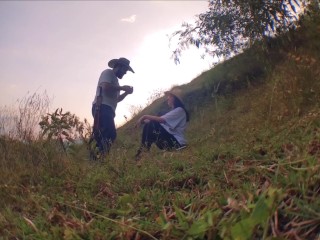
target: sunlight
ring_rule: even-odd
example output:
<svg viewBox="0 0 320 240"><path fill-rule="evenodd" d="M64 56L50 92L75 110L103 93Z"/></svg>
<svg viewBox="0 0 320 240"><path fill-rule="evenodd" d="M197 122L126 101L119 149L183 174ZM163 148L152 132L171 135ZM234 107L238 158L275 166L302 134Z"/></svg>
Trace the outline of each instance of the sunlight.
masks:
<svg viewBox="0 0 320 240"><path fill-rule="evenodd" d="M120 126L126 122L125 115L128 121L131 116L130 109L135 108L144 107L148 104L147 99L156 93L170 89L174 85L181 85L189 82L211 67L213 62L212 59L201 59L201 50L194 47L192 47L184 52L181 58L180 63L176 65L171 57L172 52L172 48L169 47L168 33L172 32L177 28L172 28L152 33L146 36L140 47L137 51L137 55L131 60L133 67L134 65L135 74L128 76L128 75L121 81L123 85L132 85L134 88L134 93L117 106L117 115L115 119L117 126Z"/></svg>

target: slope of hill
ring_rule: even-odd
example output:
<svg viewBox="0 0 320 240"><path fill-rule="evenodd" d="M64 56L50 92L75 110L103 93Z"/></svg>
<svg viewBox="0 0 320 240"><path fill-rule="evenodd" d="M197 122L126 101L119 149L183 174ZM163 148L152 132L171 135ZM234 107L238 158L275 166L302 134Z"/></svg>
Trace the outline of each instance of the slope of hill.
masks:
<svg viewBox="0 0 320 240"><path fill-rule="evenodd" d="M139 165L132 158L139 143L141 129L135 129L134 124L141 114L155 114L167 110L163 98L158 99L118 130L118 138L105 162L88 162L85 158L85 146L76 148L71 155L58 154L54 147L38 143L23 145L0 138L1 154L0 191L0 238L9 239L320 239L320 110L319 106L320 94L320 19L318 15L311 20L306 19L301 28L280 39L270 39L268 48L261 51L258 45L202 74L190 83L182 86L186 107L190 110L191 118L187 132L189 147L179 152L162 152L154 147L149 154L145 154Z"/></svg>
<svg viewBox="0 0 320 240"><path fill-rule="evenodd" d="M320 38L319 20L312 22L280 39L269 40L269 48L262 51L256 46L204 73L190 83L180 87L184 92L184 97L187 108L191 110L191 120L187 133L190 145L186 152L161 157L149 155L145 161L170 162L172 157L178 162L175 170L170 175L173 179L171 184L180 190L185 188L197 191L199 195L195 200L189 195L190 206L182 204L180 210L188 209L182 213L187 217L198 219L188 226L195 231L196 226L209 229L206 214L214 214L222 203L225 208L213 224L212 236L218 233L224 239L260 239L268 236L288 238L318 239L320 230L319 212L320 176L320 137L319 133L320 115L320 70L319 66ZM165 99L160 99L140 114L155 114L165 109ZM131 122L120 130L127 143L140 141L136 134L130 135ZM167 218L164 222L173 228L170 232L179 229L179 217L175 216L172 220ZM177 180L175 176L177 170L186 175L182 180ZM193 212L192 207L206 209L208 212L198 209ZM207 233L199 236L210 236L208 229ZM204 207L198 202L206 202ZM162 166L161 171L167 171ZM206 195L211 195L212 199Z"/></svg>

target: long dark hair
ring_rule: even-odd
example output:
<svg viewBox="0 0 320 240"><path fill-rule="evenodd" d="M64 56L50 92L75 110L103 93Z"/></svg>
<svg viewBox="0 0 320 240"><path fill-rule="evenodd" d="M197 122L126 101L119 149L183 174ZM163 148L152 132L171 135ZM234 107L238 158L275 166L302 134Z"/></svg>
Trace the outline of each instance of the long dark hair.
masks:
<svg viewBox="0 0 320 240"><path fill-rule="evenodd" d="M172 95L174 99L173 103L174 107L175 108L179 107L183 108L184 112L185 110L186 116L186 121L188 122L190 119L189 113L186 109L184 105L180 99L174 95Z"/></svg>

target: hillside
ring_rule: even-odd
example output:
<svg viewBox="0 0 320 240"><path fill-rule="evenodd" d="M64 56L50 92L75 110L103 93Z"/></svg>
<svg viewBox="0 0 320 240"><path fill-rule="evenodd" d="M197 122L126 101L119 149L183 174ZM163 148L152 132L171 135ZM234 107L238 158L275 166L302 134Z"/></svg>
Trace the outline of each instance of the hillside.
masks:
<svg viewBox="0 0 320 240"><path fill-rule="evenodd" d="M305 20L300 28L279 39L269 39L267 48L261 50L261 43L204 73L189 83L182 86L186 107L190 110L191 118L187 131L189 147L179 152L163 152L154 147L146 154L138 165L132 158L139 144L141 129L134 128L135 121L143 114L156 114L167 110L163 98L158 99L118 130L118 137L107 160L103 162L88 162L86 146L76 146L69 155L60 154L55 147L36 142L29 145L7 141L1 138L0 203L0 239L179 239L320 239L320 67L320 17Z"/></svg>
<svg viewBox="0 0 320 240"><path fill-rule="evenodd" d="M297 120L306 116L313 111L317 111L319 100L319 71L318 67L319 39L319 28L316 21L300 29L292 32L280 39L268 39L268 48L262 51L259 44L239 55L225 62L202 74L191 82L180 87L183 91L185 105L192 115L188 130L190 146L196 146L200 140L210 146L217 143L221 144L221 138L234 137L238 134L241 140L247 131L250 139L255 134L260 135L262 131L283 128L291 121ZM134 126L138 118L144 114L157 114L168 110L164 97L157 100L120 129L119 134L123 133L126 137L131 138L128 142L139 141ZM208 135L208 131L214 131L214 136L202 140L204 136ZM255 128L253 132L250 128Z"/></svg>

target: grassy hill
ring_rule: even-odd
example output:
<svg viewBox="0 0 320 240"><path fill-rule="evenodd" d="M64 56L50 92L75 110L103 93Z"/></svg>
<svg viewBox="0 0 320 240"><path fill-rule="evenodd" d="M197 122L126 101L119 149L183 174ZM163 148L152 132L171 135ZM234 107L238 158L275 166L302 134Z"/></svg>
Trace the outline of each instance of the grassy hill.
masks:
<svg viewBox="0 0 320 240"><path fill-rule="evenodd" d="M54 146L36 142L23 144L0 137L0 207L0 239L297 239L320 239L320 67L320 18L310 20L306 19L300 28L279 39L269 39L267 48L261 49L260 44L202 74L191 82L182 86L186 107L190 110L191 118L187 131L189 147L179 152L162 152L154 146L149 154L145 154L139 165L132 158L139 144L141 129L135 129L134 124L141 114L156 114L167 110L163 98L158 99L118 130L118 138L106 162L88 162L85 146L75 146L68 155L58 152Z"/></svg>

